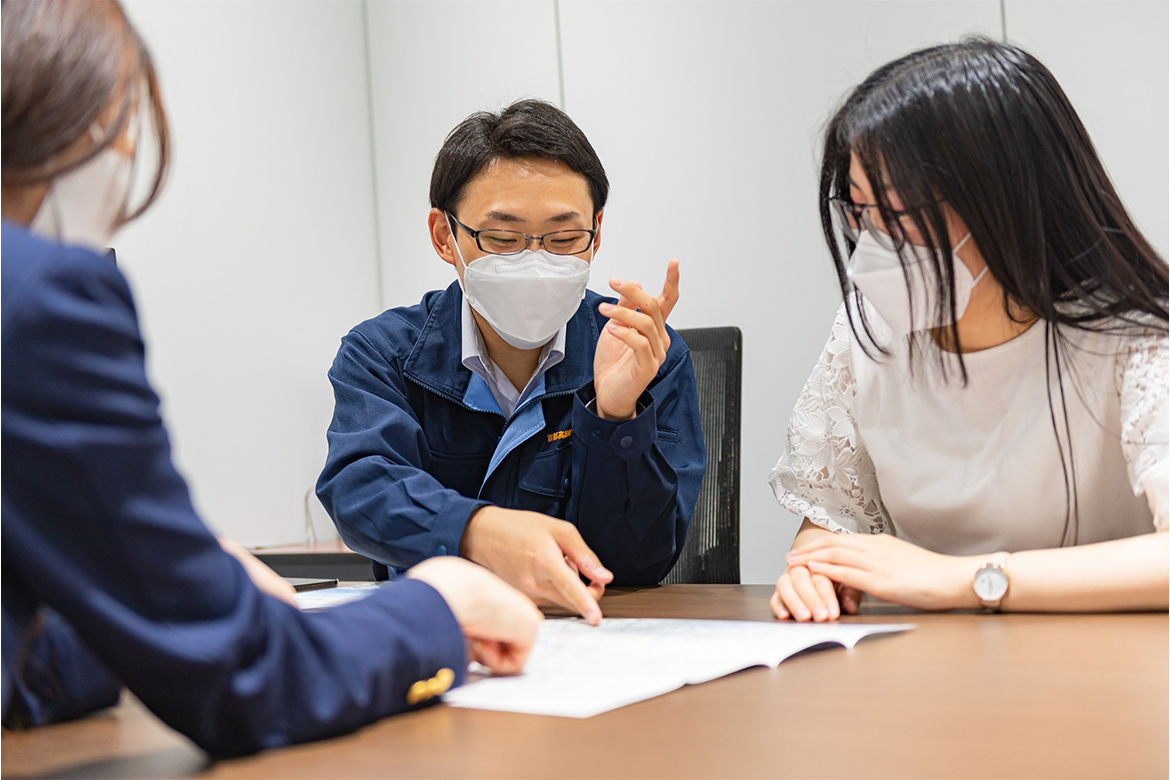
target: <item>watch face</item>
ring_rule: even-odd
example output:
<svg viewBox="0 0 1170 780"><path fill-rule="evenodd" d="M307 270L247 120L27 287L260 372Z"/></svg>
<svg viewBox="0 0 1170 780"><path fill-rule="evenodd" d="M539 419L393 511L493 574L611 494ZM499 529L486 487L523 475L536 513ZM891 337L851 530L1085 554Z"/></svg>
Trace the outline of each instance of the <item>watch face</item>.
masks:
<svg viewBox="0 0 1170 780"><path fill-rule="evenodd" d="M974 589L977 596L984 601L993 602L1001 599L1006 592L1008 583L1006 575L998 568L985 567L978 572L974 580Z"/></svg>

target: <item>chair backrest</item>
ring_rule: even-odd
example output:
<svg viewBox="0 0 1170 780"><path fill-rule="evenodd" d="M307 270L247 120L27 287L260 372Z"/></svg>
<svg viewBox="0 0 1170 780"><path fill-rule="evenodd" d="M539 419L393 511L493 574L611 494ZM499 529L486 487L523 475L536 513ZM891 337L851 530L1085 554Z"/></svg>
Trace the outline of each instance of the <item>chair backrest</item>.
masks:
<svg viewBox="0 0 1170 780"><path fill-rule="evenodd" d="M736 327L689 328L677 331L690 350L696 378L700 415L707 458L707 467L682 553L663 583L703 583L740 584L739 530L740 526L740 450L742 359L742 332Z"/></svg>

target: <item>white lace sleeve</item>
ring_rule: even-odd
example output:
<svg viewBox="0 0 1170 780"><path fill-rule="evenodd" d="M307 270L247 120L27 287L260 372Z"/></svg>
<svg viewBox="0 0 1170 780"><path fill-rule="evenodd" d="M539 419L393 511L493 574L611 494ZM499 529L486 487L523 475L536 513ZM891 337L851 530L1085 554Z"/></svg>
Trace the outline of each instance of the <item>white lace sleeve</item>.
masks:
<svg viewBox="0 0 1170 780"><path fill-rule="evenodd" d="M1170 511L1170 397L1170 354L1166 332L1148 329L1138 336L1126 338L1117 363L1116 378L1120 401L1121 443L1127 463L1130 480L1135 495L1144 493L1149 504L1156 531L1167 531Z"/></svg>
<svg viewBox="0 0 1170 780"><path fill-rule="evenodd" d="M861 440L852 413L852 404L855 392L850 345L850 325L843 305L833 325L828 342L793 410L786 437L786 448L770 477L771 488L782 507L830 531L841 533L882 533L889 525L880 501L875 469Z"/></svg>

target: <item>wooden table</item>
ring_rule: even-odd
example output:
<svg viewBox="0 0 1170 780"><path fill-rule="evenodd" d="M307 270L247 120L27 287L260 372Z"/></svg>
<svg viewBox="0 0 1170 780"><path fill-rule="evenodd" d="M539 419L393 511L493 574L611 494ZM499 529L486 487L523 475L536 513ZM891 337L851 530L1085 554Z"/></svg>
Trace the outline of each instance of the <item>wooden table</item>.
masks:
<svg viewBox="0 0 1170 780"><path fill-rule="evenodd" d="M863 621L916 621L914 632L866 639L853 650L832 649L794 657L775 670L753 669L584 720L576 720L438 707L385 720L346 737L213 764L131 698L112 711L74 723L3 736L3 776L282 778L410 777L555 778L918 777L1166 777L1168 772L1168 622L1167 614L1071 615L918 614L885 605L867 605ZM673 585L613 592L602 603L608 616L768 619L769 586Z"/></svg>

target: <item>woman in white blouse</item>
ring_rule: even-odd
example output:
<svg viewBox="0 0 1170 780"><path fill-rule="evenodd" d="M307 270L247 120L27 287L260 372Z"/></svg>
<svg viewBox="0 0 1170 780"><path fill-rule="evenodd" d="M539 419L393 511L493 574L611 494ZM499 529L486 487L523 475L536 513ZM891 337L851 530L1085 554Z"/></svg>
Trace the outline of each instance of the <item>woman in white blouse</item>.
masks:
<svg viewBox="0 0 1170 780"><path fill-rule="evenodd" d="M1128 216L1070 102L1043 64L1017 48L979 37L912 53L877 70L850 95L828 126L821 180L822 222L846 300L790 420L785 451L771 476L780 505L804 517L770 604L778 618L825 621L856 610L861 592L921 609L988 608L1023 611L1166 609L1168 604L1168 427L1167 266Z"/></svg>

